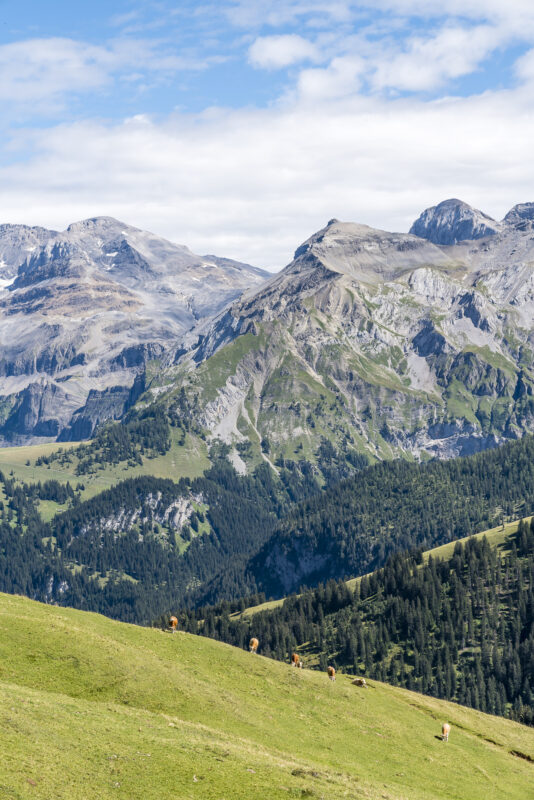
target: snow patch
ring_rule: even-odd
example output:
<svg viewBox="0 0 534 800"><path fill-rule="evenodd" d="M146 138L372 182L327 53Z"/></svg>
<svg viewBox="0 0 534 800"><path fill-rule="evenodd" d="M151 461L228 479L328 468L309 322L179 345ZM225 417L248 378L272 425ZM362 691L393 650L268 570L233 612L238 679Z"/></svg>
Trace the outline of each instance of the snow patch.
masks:
<svg viewBox="0 0 534 800"><path fill-rule="evenodd" d="M7 289L10 286L15 282L16 278L17 277L13 277L13 278L4 279L0 279L0 291ZM3 265L1 264L0 264L1 267Z"/></svg>

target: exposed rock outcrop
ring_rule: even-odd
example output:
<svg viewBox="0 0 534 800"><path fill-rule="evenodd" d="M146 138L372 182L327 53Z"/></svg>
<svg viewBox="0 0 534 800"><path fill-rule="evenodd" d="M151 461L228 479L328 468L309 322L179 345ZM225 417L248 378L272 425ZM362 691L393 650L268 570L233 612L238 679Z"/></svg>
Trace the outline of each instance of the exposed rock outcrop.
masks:
<svg viewBox="0 0 534 800"><path fill-rule="evenodd" d="M89 437L99 422L120 417L132 401L130 394L135 380L150 362L158 359L190 330L239 296L247 287L260 285L268 275L263 271L228 259L198 256L185 248L106 216L71 224L64 233L16 225L0 225L0 444L56 438L68 439Z"/></svg>
<svg viewBox="0 0 534 800"><path fill-rule="evenodd" d="M172 387L177 379L198 401L198 419L214 434L231 444L269 442L269 461L312 456L326 469L342 469L324 442L356 464L360 453L379 459L409 452L416 457L448 457L477 451L534 429L534 237L515 222L529 218L531 203L516 207L501 224L457 201L446 201L426 216L428 235L452 243L438 245L417 235L390 233L334 220L296 249L294 261L258 289L247 293L212 322L203 324L200 339L179 352L161 382Z"/></svg>
<svg viewBox="0 0 534 800"><path fill-rule="evenodd" d="M498 233L501 228L501 224L480 211L457 199L449 199L432 208L426 209L414 223L410 229L410 233L439 245L453 245L459 242L478 239Z"/></svg>

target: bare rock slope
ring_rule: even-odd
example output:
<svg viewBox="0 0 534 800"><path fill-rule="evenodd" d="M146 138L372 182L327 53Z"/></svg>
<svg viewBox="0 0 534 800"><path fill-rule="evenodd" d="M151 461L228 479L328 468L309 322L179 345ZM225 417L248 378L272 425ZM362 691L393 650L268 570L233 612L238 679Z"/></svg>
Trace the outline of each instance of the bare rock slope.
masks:
<svg viewBox="0 0 534 800"><path fill-rule="evenodd" d="M325 473L342 463L358 463L362 454L378 459L408 452L418 458L470 453L534 430L534 204L519 204L499 223L455 199L425 211L409 234L391 233L333 220L296 250L294 261L258 289L246 293L215 320L204 325L197 342L159 377L157 388L172 409L173 396L182 386L195 401L198 415L204 426L233 446L242 461L252 464L262 457L275 464L284 459L310 458L321 462Z"/></svg>
<svg viewBox="0 0 534 800"><path fill-rule="evenodd" d="M248 265L212 256L200 257L186 248L105 216L72 224L62 233L19 225L0 225L0 443L15 444L50 438L74 439L89 436L99 421L120 416L142 391L144 367L178 342L186 332L239 296L245 288L260 285L268 274Z"/></svg>

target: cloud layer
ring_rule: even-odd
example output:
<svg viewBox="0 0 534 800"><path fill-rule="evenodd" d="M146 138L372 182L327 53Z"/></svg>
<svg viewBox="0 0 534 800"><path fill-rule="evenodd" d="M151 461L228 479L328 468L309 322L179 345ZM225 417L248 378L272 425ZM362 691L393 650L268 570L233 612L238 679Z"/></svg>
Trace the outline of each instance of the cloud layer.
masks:
<svg viewBox="0 0 534 800"><path fill-rule="evenodd" d="M251 0L209 6L184 6L191 31L175 45L173 23L184 31L184 16L167 15L169 30L163 35L164 17L157 19L157 38L148 34L150 22L139 14L113 18L113 38L90 44L64 35L13 41L0 46L0 98L6 105L3 124L4 148L0 165L0 221L64 226L76 219L108 213L188 245L198 252L214 252L272 268L283 267L298 244L333 216L405 231L422 209L453 195L500 217L516 202L534 200L534 166L531 155L534 132L534 8L529 0L445 0L439 5L429 0L395 0L319 2L312 0L278 0L268 3ZM96 115L90 101L107 93L111 106L135 89L135 114ZM146 109L163 84L165 101L157 113ZM8 110L16 116L17 128L7 128ZM213 97L198 110L198 95ZM73 113L74 100L83 106L83 113ZM38 115L48 115L46 124L34 122ZM199 83L188 83L192 74L202 76ZM231 102L225 102L232 82ZM475 76L477 89L468 83Z"/></svg>
<svg viewBox="0 0 534 800"><path fill-rule="evenodd" d="M200 116L176 115L161 124L140 117L112 126L86 122L55 128L34 136L35 157L0 170L0 215L4 220L59 225L97 214L110 214L187 244L198 251L220 253L277 269L287 262L298 243L335 216L381 227L405 230L423 208L454 195L500 217L515 203L533 199L534 171L530 150L534 135L534 117L530 93L518 91L474 98L459 98L429 102L359 98L312 107L308 104L273 110L214 111Z"/></svg>

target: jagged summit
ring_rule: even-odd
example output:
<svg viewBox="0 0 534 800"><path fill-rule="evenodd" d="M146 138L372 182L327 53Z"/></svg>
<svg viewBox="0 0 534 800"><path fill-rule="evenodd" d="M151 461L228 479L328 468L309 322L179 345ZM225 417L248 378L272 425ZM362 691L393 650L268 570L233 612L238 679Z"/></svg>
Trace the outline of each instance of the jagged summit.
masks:
<svg viewBox="0 0 534 800"><path fill-rule="evenodd" d="M70 223L66 230L68 232L73 232L82 229L88 229L107 228L111 227L116 228L125 228L131 227L113 217L105 215L101 215L89 218Z"/></svg>
<svg viewBox="0 0 534 800"><path fill-rule="evenodd" d="M498 233L501 229L501 224L483 212L458 199L453 198L444 201L433 207L426 209L414 223L410 229L410 233L439 245L454 245L460 242L478 239Z"/></svg>
<svg viewBox="0 0 534 800"><path fill-rule="evenodd" d="M244 289L261 284L269 274L248 265L217 257L205 258L180 245L105 215L74 222L61 232L22 225L0 225L0 396L5 414L0 421L0 444L26 442L34 437L89 436L98 420L120 415L129 401L131 386L147 361L160 356L162 352L205 318L211 317L242 294Z"/></svg>
<svg viewBox="0 0 534 800"><path fill-rule="evenodd" d="M506 224L511 225L522 230L533 225L534 221L534 202L528 202L515 205L506 215L503 220Z"/></svg>

